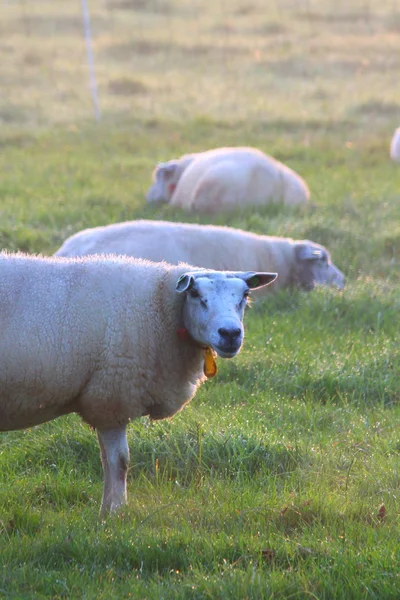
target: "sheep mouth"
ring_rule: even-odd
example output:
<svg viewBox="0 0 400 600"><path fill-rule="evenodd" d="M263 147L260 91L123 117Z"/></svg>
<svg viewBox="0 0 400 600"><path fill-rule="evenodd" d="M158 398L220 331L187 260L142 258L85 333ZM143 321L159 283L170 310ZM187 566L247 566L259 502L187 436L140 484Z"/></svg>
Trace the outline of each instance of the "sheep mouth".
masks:
<svg viewBox="0 0 400 600"><path fill-rule="evenodd" d="M334 280L331 285L332 285L338 289L341 290L345 288L345 281L343 280Z"/></svg>
<svg viewBox="0 0 400 600"><path fill-rule="evenodd" d="M240 350L241 346L241 345L237 346L232 346L226 347L214 346L214 349L217 353L219 357L224 358L232 358L237 355Z"/></svg>

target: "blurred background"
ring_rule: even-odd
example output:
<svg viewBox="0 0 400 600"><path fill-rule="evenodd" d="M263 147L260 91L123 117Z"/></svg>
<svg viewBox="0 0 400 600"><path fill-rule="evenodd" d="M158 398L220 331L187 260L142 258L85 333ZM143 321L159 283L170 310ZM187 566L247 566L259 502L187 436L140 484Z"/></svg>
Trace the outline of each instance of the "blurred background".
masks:
<svg viewBox="0 0 400 600"><path fill-rule="evenodd" d="M335 122L361 129L367 127L391 130L400 120L400 5L394 0L192 0L88 0L98 96L102 118L182 121L193 118L220 120L286 121L294 126L312 122L319 126ZM1 4L0 35L0 123L9 126L39 127L66 123L70 125L94 117L84 36L81 1L77 0L3 0Z"/></svg>

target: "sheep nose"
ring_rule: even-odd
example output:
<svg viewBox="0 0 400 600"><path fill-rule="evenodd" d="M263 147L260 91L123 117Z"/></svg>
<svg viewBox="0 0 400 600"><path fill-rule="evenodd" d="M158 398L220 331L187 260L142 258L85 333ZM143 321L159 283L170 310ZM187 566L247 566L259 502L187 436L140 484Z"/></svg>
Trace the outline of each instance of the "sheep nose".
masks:
<svg viewBox="0 0 400 600"><path fill-rule="evenodd" d="M219 335L227 342L231 343L237 340L237 339L241 334L241 329L239 328L233 328L229 329L221 327L218 330Z"/></svg>
<svg viewBox="0 0 400 600"><path fill-rule="evenodd" d="M345 287L345 278L342 272L337 269L337 270L334 277L332 282L337 288L342 289Z"/></svg>

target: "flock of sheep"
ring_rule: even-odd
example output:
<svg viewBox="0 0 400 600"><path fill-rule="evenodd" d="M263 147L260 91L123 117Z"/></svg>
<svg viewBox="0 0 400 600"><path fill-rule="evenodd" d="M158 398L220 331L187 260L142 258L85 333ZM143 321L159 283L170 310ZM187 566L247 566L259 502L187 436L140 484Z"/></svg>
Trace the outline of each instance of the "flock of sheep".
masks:
<svg viewBox="0 0 400 600"><path fill-rule="evenodd" d="M129 457L125 428L131 419L147 415L154 420L172 416L190 401L200 383L216 373L215 355L231 359L240 351L243 341L243 314L250 291L295 287L310 291L317 284L344 286L344 277L324 247L311 241L264 236L226 227L140 220L84 230L67 239L53 257L0 253L2 335L0 339L0 432L30 427L75 411L97 431L105 480L100 514L113 511L127 502L126 480ZM253 148L221 148L182 157L157 166L147 197L148 202L167 202L182 209L210 214L251 203L255 205L278 201L286 205L305 204L309 198L309 188L299 175L281 163ZM400 128L392 144L391 157L400 161Z"/></svg>

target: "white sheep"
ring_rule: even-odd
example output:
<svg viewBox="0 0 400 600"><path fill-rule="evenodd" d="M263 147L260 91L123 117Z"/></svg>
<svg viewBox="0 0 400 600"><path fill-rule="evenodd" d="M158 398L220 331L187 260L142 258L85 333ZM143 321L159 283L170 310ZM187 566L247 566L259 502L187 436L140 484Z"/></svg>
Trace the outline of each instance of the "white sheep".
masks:
<svg viewBox="0 0 400 600"><path fill-rule="evenodd" d="M231 148L219 148L192 155L186 155L179 159L160 166L155 171L153 184L147 194L147 201L168 202L172 205L193 212L215 213L225 210L230 210L249 205L263 205L280 201L289 206L307 203L310 193L305 181L294 171L282 163L254 148L248 147L233 147Z"/></svg>
<svg viewBox="0 0 400 600"><path fill-rule="evenodd" d="M207 377L215 374L214 352L224 358L231 358L239 352L243 339L242 317L249 289L269 284L277 274L248 272L230 273L195 269L187 265L174 266L122 257L104 256L70 260L1 253L0 257L1 323L0 352L0 432L30 427L75 411L97 431L105 479L101 512L112 511L127 501L126 482L129 453L126 437L126 426L131 419L147 415L154 420L170 417L191 400L199 384Z"/></svg>
<svg viewBox="0 0 400 600"><path fill-rule="evenodd" d="M393 161L400 162L400 128L397 128L394 133L391 143L390 152L390 156Z"/></svg>
<svg viewBox="0 0 400 600"><path fill-rule="evenodd" d="M228 227L156 221L138 220L80 231L66 240L56 254L58 256L82 256L105 252L111 252L156 261L165 260L173 265L183 261L201 267L224 270L264 270L278 272L279 277L268 290L275 290L285 287L299 287L309 291L317 284L333 285L341 288L345 285L343 273L333 264L326 248L309 240L298 240L260 235Z"/></svg>

